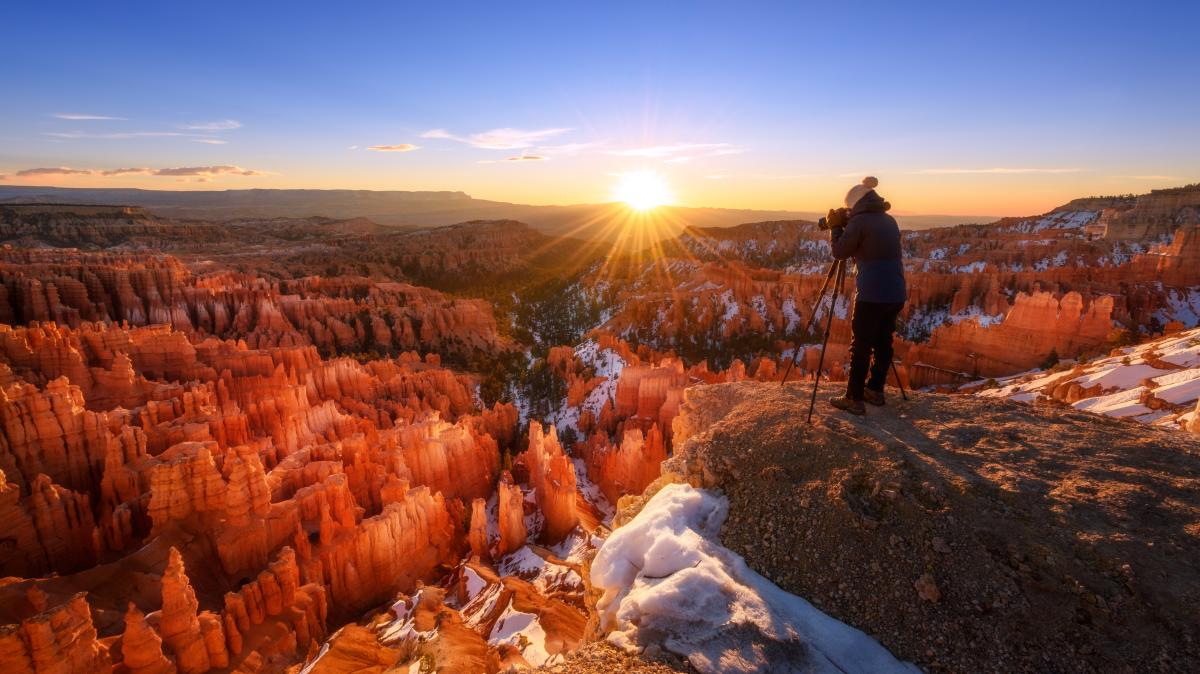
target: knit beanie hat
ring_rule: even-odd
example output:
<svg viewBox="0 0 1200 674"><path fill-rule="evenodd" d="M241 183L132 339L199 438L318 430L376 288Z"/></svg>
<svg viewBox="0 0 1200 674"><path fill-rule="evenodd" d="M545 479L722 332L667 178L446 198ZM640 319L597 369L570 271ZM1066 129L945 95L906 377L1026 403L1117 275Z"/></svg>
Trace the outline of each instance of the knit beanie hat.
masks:
<svg viewBox="0 0 1200 674"><path fill-rule="evenodd" d="M859 200L875 188L878 184L878 179L872 176L868 176L863 179L861 183L854 186L847 193L845 199L845 206L852 210Z"/></svg>

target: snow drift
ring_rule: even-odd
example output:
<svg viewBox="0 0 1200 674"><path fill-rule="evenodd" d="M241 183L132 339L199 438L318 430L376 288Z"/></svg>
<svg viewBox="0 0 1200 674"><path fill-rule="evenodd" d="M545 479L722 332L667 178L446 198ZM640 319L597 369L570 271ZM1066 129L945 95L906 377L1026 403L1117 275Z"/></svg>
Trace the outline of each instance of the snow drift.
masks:
<svg viewBox="0 0 1200 674"><path fill-rule="evenodd" d="M700 672L920 672L913 664L900 662L869 636L822 613L802 598L789 594L749 568L742 558L718 543L718 534L728 512L727 499L711 492L677 484L663 488L630 523L617 529L601 547L592 565L591 582L604 593L597 606L610 642L629 650L656 644L689 660Z"/></svg>

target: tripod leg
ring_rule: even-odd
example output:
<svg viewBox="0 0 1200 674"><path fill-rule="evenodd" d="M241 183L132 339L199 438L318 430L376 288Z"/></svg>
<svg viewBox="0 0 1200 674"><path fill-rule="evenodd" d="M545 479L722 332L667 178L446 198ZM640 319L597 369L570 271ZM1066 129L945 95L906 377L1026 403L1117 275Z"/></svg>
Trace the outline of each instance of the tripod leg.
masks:
<svg viewBox="0 0 1200 674"><path fill-rule="evenodd" d="M816 398L828 340L830 335L832 323L836 308L837 299L843 285L845 266L844 260L840 260L836 263L838 267L837 279L833 289L832 299L824 333L818 365L816 371L807 419L807 423L811 424L811 420L815 405Z"/></svg>
<svg viewBox="0 0 1200 674"><path fill-rule="evenodd" d="M830 266L823 283L819 291L818 296L814 303L810 317L804 328L802 334L807 334L813 323L816 317L818 309L827 289L837 272L839 264L843 261L835 260ZM798 347L794 352L792 357L781 381L781 386L785 385L790 372L794 367L800 351Z"/></svg>
<svg viewBox="0 0 1200 674"><path fill-rule="evenodd" d="M897 382L897 386L899 387L902 397L906 401L908 401L908 397L905 391L904 385L901 379L896 365L894 359L891 364L892 370Z"/></svg>

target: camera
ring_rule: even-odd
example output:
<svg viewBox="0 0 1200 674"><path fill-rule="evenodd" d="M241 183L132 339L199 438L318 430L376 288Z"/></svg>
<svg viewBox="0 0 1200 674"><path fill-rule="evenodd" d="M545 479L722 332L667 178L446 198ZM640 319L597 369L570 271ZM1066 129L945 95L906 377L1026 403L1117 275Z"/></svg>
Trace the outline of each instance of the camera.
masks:
<svg viewBox="0 0 1200 674"><path fill-rule="evenodd" d="M819 218L817 225L820 230L827 230L837 228L845 227L849 219L849 211L845 208L839 208L835 209L829 209L827 216Z"/></svg>

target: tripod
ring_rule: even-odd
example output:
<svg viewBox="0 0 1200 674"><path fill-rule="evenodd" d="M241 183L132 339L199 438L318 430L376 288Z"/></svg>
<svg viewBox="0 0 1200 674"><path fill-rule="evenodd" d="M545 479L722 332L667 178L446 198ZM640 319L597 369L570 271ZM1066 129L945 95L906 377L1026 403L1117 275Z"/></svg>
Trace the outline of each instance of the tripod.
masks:
<svg viewBox="0 0 1200 674"><path fill-rule="evenodd" d="M843 291L847 261L843 259L835 259L827 273L802 334L808 333L817 316L817 312L832 281L833 283L829 312L824 332L807 418L807 423L811 424L819 382L831 329L838 296ZM904 401L909 400L893 358L891 367ZM797 347L781 381L781 386L785 385L791 370L795 365L800 351Z"/></svg>

